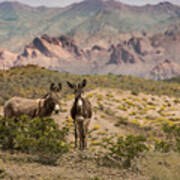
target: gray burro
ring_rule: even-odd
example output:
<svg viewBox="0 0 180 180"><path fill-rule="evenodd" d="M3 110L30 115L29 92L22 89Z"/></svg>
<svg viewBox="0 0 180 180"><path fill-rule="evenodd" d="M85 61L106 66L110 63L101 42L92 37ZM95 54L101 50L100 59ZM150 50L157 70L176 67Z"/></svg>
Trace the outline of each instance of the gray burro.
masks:
<svg viewBox="0 0 180 180"><path fill-rule="evenodd" d="M83 149L87 148L87 135L88 129L91 119L92 115L92 111L91 104L88 99L83 98L82 95L84 91L83 90L87 83L88 82L84 79L82 82L77 85L67 82L68 86L74 90L75 97L73 105L71 109L71 117L72 117L74 121L75 131L75 148L77 148L77 142L79 137L79 146L80 150L85 150Z"/></svg>
<svg viewBox="0 0 180 180"><path fill-rule="evenodd" d="M60 108L59 102L60 92L62 88L61 83L58 84L58 86L54 86L56 85L53 83L50 85L50 90L44 97L37 99L31 99L20 97L14 97L10 99L5 103L4 108L4 116L7 118L18 117L22 115L26 115L32 118L37 117L43 117L50 116L54 110L57 114L59 112Z"/></svg>

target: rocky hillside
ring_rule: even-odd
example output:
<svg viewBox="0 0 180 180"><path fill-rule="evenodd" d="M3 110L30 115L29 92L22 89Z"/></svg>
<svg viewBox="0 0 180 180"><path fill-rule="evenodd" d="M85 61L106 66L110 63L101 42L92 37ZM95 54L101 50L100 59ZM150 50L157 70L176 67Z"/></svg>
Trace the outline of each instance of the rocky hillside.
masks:
<svg viewBox="0 0 180 180"><path fill-rule="evenodd" d="M180 65L177 64L167 59L165 61L160 63L154 67L150 73L150 77L153 79L158 80L169 79L173 77L179 76L180 74Z"/></svg>
<svg viewBox="0 0 180 180"><path fill-rule="evenodd" d="M86 0L82 2L73 4L65 8L48 8L44 7L34 8L18 3L5 2L0 4L0 19L4 28L0 32L2 35L0 46L8 48L1 50L0 61L0 69L7 69L16 66L21 66L29 64L35 64L46 68L63 72L68 72L82 74L91 74L95 73L104 74L112 73L119 74L130 75L147 78L160 79L167 79L175 76L179 74L180 56L179 52L180 46L180 7L167 2L156 4L158 5L134 6L127 5L116 1L90 0ZM170 59L173 65L166 63L162 65L166 59ZM10 53L17 49L16 54Z"/></svg>
<svg viewBox="0 0 180 180"><path fill-rule="evenodd" d="M88 59L88 54L82 49L78 47L76 43L72 40L65 36L61 36L56 38L52 37L49 37L49 36L45 34L44 36L38 37L33 40L33 42L26 46L22 54L20 54L14 64L14 66L20 66L29 64L33 64L37 65L51 69L56 69L61 71L65 71L66 70L60 67L64 65L62 64L65 63L69 64L69 69L70 67L70 63L73 61L79 63L77 62L83 63L87 63Z"/></svg>
<svg viewBox="0 0 180 180"><path fill-rule="evenodd" d="M4 49L1 50L0 63L0 69L7 69L16 66L23 66L28 64L32 64L58 71L82 74L91 74L95 73L104 74L110 73L130 75L155 79L168 79L180 74L180 64L179 60L180 56L178 52L180 45L180 32L177 26L173 26L166 31L157 35L143 34L127 36L127 37L118 41L118 43L111 44L107 47L99 44L98 42L89 48L81 48L79 42L67 36L62 36L52 37L46 34L35 38L33 41L25 46L23 52L18 54L14 54ZM171 61L166 61L166 59L171 59Z"/></svg>

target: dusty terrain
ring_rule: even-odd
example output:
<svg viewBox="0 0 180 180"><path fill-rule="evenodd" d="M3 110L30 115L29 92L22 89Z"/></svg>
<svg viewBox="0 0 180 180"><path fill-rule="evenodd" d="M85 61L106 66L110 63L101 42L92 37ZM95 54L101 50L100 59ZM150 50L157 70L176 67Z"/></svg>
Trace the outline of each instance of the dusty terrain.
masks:
<svg viewBox="0 0 180 180"><path fill-rule="evenodd" d="M90 132L88 142L88 150L82 152L73 149L73 127L72 120L69 116L70 108L72 104L73 98L72 94L67 95L61 102L62 107L60 115L53 115L53 117L61 128L65 122L67 123L71 129L69 140L72 144L72 150L59 159L57 165L55 166L44 165L39 162L35 154L33 156L15 152L7 152L0 151L0 166L2 179L26 179L49 180L53 179L72 180L107 180L111 179L114 180L126 179L133 180L153 180L157 179L178 180L180 174L178 170L180 168L179 159L180 161L179 155L174 152L164 154L160 153L152 152L147 153L146 156L135 161L135 166L127 170L112 166L104 166L97 163L96 156L99 152L99 148L98 143L100 143L103 137L113 134L117 135L138 134L142 134L149 138L156 138L161 137L160 125L164 123L173 124L180 124L180 114L179 110L180 106L178 98L170 98L166 96L161 96L161 97L143 94L133 95L127 91L108 89L101 89L99 88L89 92L84 95L89 98L93 106L93 110L94 114L90 126Z"/></svg>

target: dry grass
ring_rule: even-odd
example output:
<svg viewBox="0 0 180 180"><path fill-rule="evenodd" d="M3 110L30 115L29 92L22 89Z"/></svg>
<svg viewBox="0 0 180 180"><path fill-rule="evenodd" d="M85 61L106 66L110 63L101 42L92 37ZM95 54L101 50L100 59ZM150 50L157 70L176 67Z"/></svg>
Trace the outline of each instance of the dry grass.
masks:
<svg viewBox="0 0 180 180"><path fill-rule="evenodd" d="M45 179L49 180L53 179L72 180L96 180L110 180L108 179L116 180L127 179L132 180L136 179L141 180L177 180L180 176L179 171L180 165L179 163L180 159L178 154L174 153L164 154L160 154L153 152L149 153L145 158L138 160L135 169L127 170L120 169L112 166L106 167L96 163L96 155L99 152L103 137L113 135L117 136L119 135L140 134L146 136L150 142L153 138L161 138L162 136L160 131L162 123L175 124L180 123L180 104L177 103L177 99L172 97L147 95L142 93L134 95L129 91L120 91L117 89L111 89L99 88L89 92L86 94L93 106L94 112L90 127L90 132L88 142L89 146L88 151L82 152L73 149L74 138L73 135L73 122L69 115L70 108L74 99L71 94L62 99L62 112L58 115L52 115L61 128L63 124L67 124L71 130L70 135L68 139L72 146L72 150L59 159L57 166L47 166L40 164L37 160L35 155L33 156L17 153L4 152L0 151L0 169L5 170L2 174L2 178L7 179Z"/></svg>

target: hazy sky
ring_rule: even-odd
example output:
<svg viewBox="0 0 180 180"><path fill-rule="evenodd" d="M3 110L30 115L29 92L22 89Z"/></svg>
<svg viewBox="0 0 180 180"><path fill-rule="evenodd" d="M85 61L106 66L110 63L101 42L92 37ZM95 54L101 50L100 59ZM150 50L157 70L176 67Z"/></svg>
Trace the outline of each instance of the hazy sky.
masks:
<svg viewBox="0 0 180 180"><path fill-rule="evenodd" d="M26 4L27 4L35 6L43 5L48 6L65 6L70 4L73 3L83 1L81 0L15 0ZM164 2L168 0L116 0L119 1L130 4L141 5L148 4L146 3L152 4L156 4L160 2ZM169 0L169 2L180 5L180 0ZM0 2L7 1L15 1L13 0L0 0Z"/></svg>

